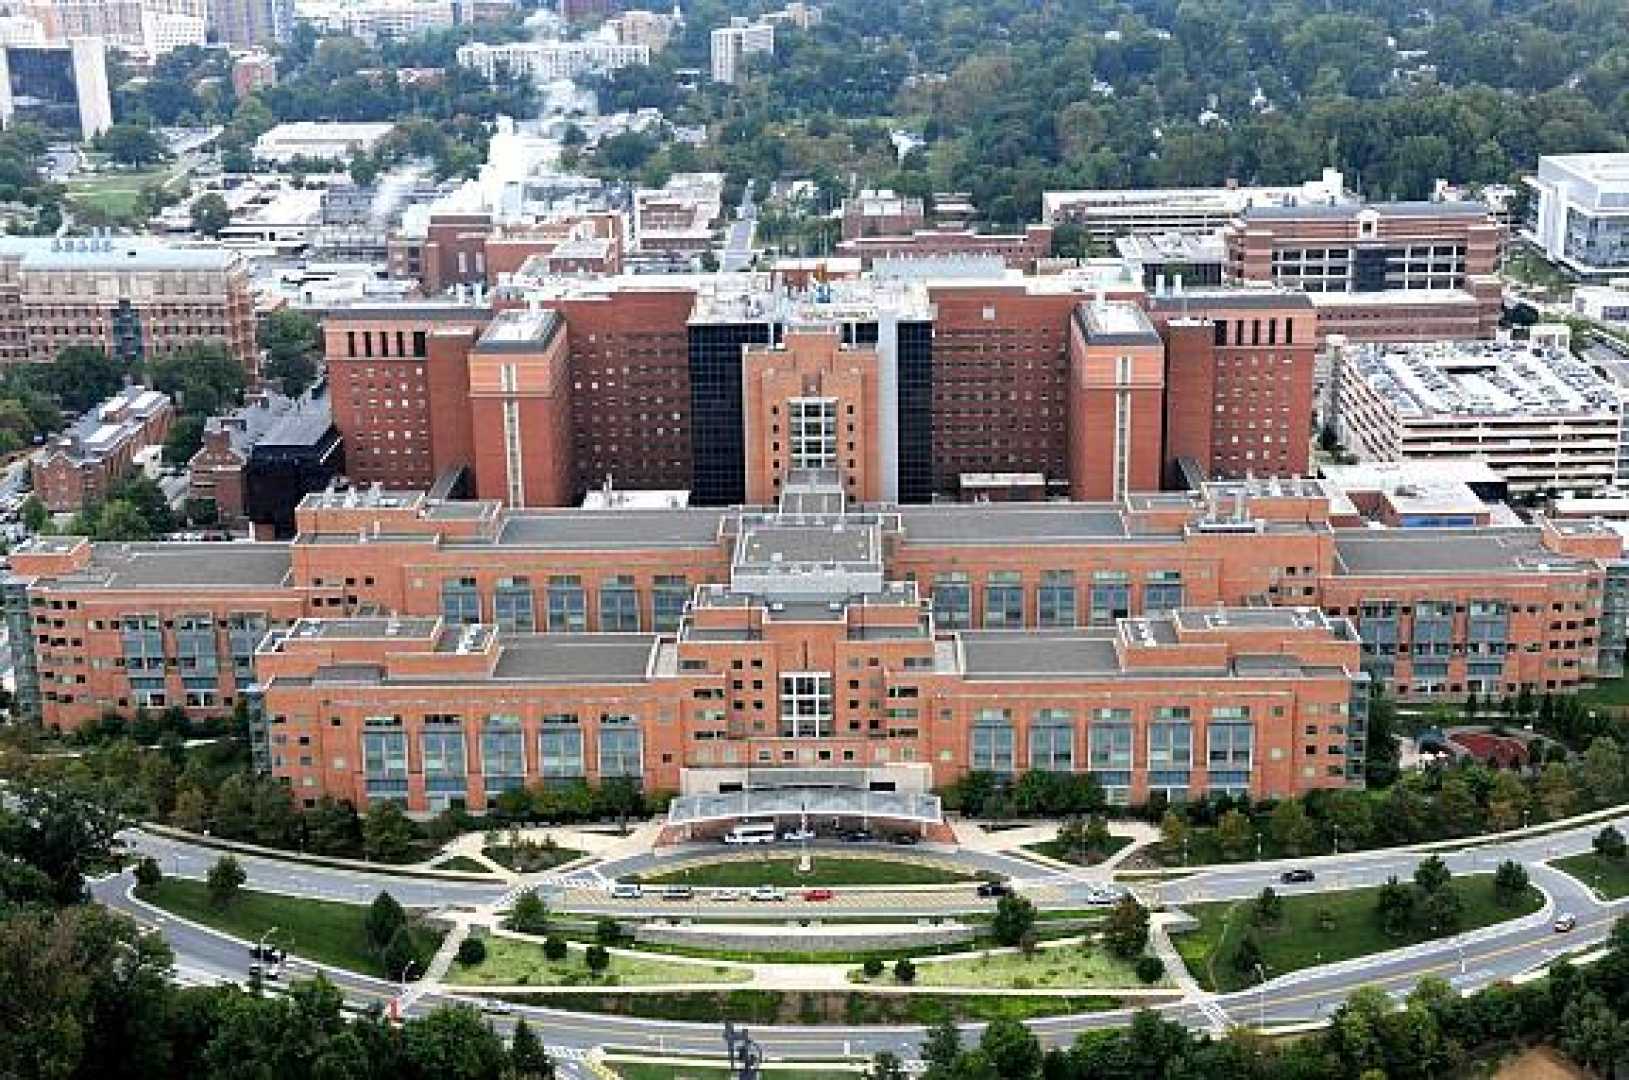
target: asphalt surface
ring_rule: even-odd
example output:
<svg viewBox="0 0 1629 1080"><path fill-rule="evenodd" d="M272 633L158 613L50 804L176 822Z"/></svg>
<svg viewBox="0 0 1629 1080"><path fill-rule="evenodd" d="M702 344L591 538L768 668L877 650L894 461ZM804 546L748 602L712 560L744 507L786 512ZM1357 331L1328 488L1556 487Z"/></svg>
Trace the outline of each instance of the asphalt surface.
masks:
<svg viewBox="0 0 1629 1080"><path fill-rule="evenodd" d="M1605 940L1616 917L1629 914L1629 899L1601 904L1582 883L1541 865L1541 860L1587 851L1602 822L1552 835L1444 855L1455 873L1489 873L1505 858L1523 861L1550 901L1538 915L1423 945L1274 978L1258 988L1211 998L1152 1006L1163 1015L1198 1028L1221 1029L1231 1024L1272 1026L1322 1020L1361 985L1373 985L1403 995L1421 978L1436 975L1467 991L1541 967L1564 953L1578 951ZM1407 879L1424 854L1382 851L1241 866L1202 872L1157 887L1162 899L1171 902L1248 898L1269 884L1287 895L1381 884L1389 875ZM660 1052L718 1053L722 1047L717 1026L569 1013L531 1006L483 1003L497 1028L505 1031L519 1015L540 1026L549 1045L561 1051L602 1045ZM422 881L243 857L249 887L330 899L366 900L383 887L413 907L491 902L505 891L502 887L456 882ZM243 945L222 935L162 917L128 899L128 874L95 883L96 898L162 930L177 955L178 974L189 980L244 980L248 961ZM886 1048L913 1056L925 1032L915 1027L779 1026L752 1029L769 1056L780 1058L867 1055ZM1067 1044L1081 1031L1127 1024L1129 1009L1031 1021L1030 1025L1047 1044ZM164 850L164 870L201 878L220 852L142 835L134 845L144 851ZM327 973L354 1003L380 1002L391 997L394 987L377 979L331 970ZM1036 866L1028 879L1070 897L1090 886ZM426 993L407 1007L411 1016L445 1003L473 1000L456 994ZM888 892L892 916L907 915L927 893ZM1314 868L1318 880L1306 885L1283 885L1278 875L1291 865ZM1565 911L1578 917L1577 929L1565 935L1551 929L1553 915ZM291 961L291 977L313 970L312 965ZM1628 815L1615 823L1629 830Z"/></svg>

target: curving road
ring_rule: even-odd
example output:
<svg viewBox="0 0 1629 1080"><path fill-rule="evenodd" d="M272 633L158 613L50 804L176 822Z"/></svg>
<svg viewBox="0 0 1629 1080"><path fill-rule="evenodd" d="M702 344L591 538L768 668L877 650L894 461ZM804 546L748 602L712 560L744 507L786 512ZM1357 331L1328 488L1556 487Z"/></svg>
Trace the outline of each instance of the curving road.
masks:
<svg viewBox="0 0 1629 1080"><path fill-rule="evenodd" d="M1357 960L1288 974L1246 991L1152 1006L1166 1017L1200 1028L1221 1029L1230 1024L1279 1025L1322 1020L1359 986L1374 985L1402 995L1423 977L1436 975L1465 991L1516 976L1605 939L1617 917L1629 914L1629 899L1603 904L1581 882L1541 864L1545 860L1586 851L1603 822L1563 832L1443 854L1455 874L1491 873L1498 862L1511 857L1524 863L1549 901L1541 913L1463 935ZM1378 851L1214 869L1145 889L1169 903L1247 898L1270 884L1287 895L1381 884L1390 875L1406 880L1425 853ZM505 894L504 886L422 880L301 865L241 855L251 888L329 899L365 900L384 887L408 905L490 904ZM582 1048L605 1045L655 1051L717 1053L722 1047L717 1026L569 1013L531 1006L483 1003L501 1030L519 1015L541 1025L552 1048ZM158 914L128 898L129 874L94 883L95 897L161 930L175 951L179 975L197 981L243 980L246 960L242 942ZM754 1034L772 1057L789 1058L871 1053L884 1048L914 1054L924 1032L914 1027L755 1027ZM160 857L165 871L200 878L220 852L142 834L133 846ZM1030 1025L1047 1044L1068 1043L1081 1031L1127 1023L1129 1009L1035 1020ZM1076 903L1090 885L1084 873L1078 878L1009 858L1026 893L1036 887L1060 894L1055 904ZM380 1002L394 995L391 983L330 969L328 974L354 1003ZM876 899L864 907L896 916L912 912L933 892L867 891ZM1315 868L1319 880L1306 885L1280 885L1279 873L1291 865ZM409 1007L411 1014L468 997L427 992ZM1555 912L1576 914L1579 924L1571 934L1557 935L1550 925ZM312 964L290 961L296 973L315 969ZM637 907L616 907L605 899L605 907L632 915ZM813 912L793 901L787 914ZM1629 832L1629 815L1614 823Z"/></svg>

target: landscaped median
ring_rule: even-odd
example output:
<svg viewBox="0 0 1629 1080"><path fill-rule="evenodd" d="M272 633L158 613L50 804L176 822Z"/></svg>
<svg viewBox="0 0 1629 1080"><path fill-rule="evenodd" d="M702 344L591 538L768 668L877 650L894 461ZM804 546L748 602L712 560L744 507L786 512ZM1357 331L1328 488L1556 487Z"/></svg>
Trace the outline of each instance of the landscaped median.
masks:
<svg viewBox="0 0 1629 1080"><path fill-rule="evenodd" d="M308 899L241 889L224 905L213 904L205 882L170 876L139 895L140 900L174 915L248 941L260 941L269 931L273 931L267 942L285 948L292 955L376 977L393 977L399 973L386 973L380 954L370 947L367 926L368 906ZM423 924L412 928L416 953L424 958L434 954L443 936L441 931Z"/></svg>
<svg viewBox="0 0 1629 1080"><path fill-rule="evenodd" d="M1196 929L1173 935L1173 943L1197 982L1208 991L1228 992L1255 985L1259 979L1258 962L1269 979L1298 970L1398 949L1431 939L1424 900L1417 904L1413 919L1395 917L1389 934L1380 912L1384 886L1277 897L1277 918L1264 918L1259 899L1188 905L1182 907L1198 921ZM1541 892L1529 886L1502 903L1492 875L1458 877L1441 886L1458 898L1457 932L1470 931L1535 913L1545 904ZM1405 882L1402 889L1415 890L1419 887Z"/></svg>
<svg viewBox="0 0 1629 1080"><path fill-rule="evenodd" d="M810 872L800 873L798 856L721 855L707 860L687 860L682 864L650 871L633 878L645 885L681 884L699 887L725 887L748 888L761 885L789 888L808 886L889 886L975 884L979 876L927 858L860 856L823 853L811 856Z"/></svg>
<svg viewBox="0 0 1629 1080"><path fill-rule="evenodd" d="M957 992L805 991L740 988L709 991L657 991L635 992L563 990L542 994L505 991L483 994L467 989L466 994L562 1010L685 1022L716 1024L728 1019L739 1023L806 1025L929 1025L951 1019L967 1024L1002 1018L1022 1020L1112 1010L1126 1004L1112 995L1085 993L1081 995Z"/></svg>
<svg viewBox="0 0 1629 1080"><path fill-rule="evenodd" d="M1164 976L1150 984L1138 979L1133 963L1113 955L1098 942L1073 940L1037 947L1029 956L1017 949L996 949L950 959L916 957L913 986L1021 991L1069 989L1119 990L1127 988L1146 989L1170 985ZM866 983L864 972L858 969L850 973L851 982ZM892 981L892 976L885 971L876 981Z"/></svg>
<svg viewBox="0 0 1629 1080"><path fill-rule="evenodd" d="M1598 891L1603 898L1610 901L1629 896L1629 857L1608 857L1595 852L1552 860L1550 865Z"/></svg>
<svg viewBox="0 0 1629 1080"><path fill-rule="evenodd" d="M685 962L631 955L629 950L607 950L604 969L593 971L587 963L588 946L564 942L566 953L556 960L547 956L542 943L497 934L484 938L485 959L473 965L454 963L445 981L454 986L551 987L623 987L742 983L751 980L752 972L745 967Z"/></svg>

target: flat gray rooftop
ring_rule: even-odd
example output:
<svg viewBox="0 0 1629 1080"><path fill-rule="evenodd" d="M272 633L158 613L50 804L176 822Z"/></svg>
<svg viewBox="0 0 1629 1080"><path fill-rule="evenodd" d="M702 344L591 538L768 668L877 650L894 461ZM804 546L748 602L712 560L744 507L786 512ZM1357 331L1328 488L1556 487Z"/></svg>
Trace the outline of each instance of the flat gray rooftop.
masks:
<svg viewBox="0 0 1629 1080"><path fill-rule="evenodd" d="M769 565L775 563L851 563L874 562L879 559L875 525L851 524L840 526L757 525L749 528L742 542L738 561L745 565Z"/></svg>
<svg viewBox="0 0 1629 1080"><path fill-rule="evenodd" d="M1451 529L1335 530L1337 570L1349 575L1378 575L1424 573L1465 574L1536 569L1575 570L1588 565L1582 560L1546 549L1535 528L1469 528Z"/></svg>
<svg viewBox="0 0 1629 1080"><path fill-rule="evenodd" d="M909 506L900 508L906 543L972 544L1071 543L1087 540L1119 540L1129 536L1121 511L1108 505L1084 506L1077 504L1032 504L978 505L968 504L952 506Z"/></svg>
<svg viewBox="0 0 1629 1080"><path fill-rule="evenodd" d="M281 586L290 575L291 548L281 543L97 543L87 573L61 579L66 587L81 583L89 587L117 589L198 588L242 586Z"/></svg>
<svg viewBox="0 0 1629 1080"><path fill-rule="evenodd" d="M570 549L586 548L609 549L660 546L703 548L716 543L724 510L699 508L644 511L522 511L507 515L498 537L498 544L523 547Z"/></svg>
<svg viewBox="0 0 1629 1080"><path fill-rule="evenodd" d="M507 636L500 645L500 655L493 674L495 678L536 681L638 682L645 680L656 638L653 634L586 633L582 634L540 633Z"/></svg>
<svg viewBox="0 0 1629 1080"><path fill-rule="evenodd" d="M1049 631L963 631L960 636L963 649L965 672L969 679L993 680L1116 674L1121 670L1115 648L1115 629L1102 628Z"/></svg>

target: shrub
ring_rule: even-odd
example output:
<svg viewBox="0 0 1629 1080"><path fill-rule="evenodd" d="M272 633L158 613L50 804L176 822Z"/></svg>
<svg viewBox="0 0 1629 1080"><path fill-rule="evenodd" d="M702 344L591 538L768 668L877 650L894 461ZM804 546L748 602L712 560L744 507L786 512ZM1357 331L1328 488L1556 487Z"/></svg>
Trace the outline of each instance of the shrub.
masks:
<svg viewBox="0 0 1629 1080"><path fill-rule="evenodd" d="M1165 965L1163 959L1152 955L1139 958L1135 965L1135 973L1139 980L1146 984L1152 984L1159 981L1165 975Z"/></svg>
<svg viewBox="0 0 1629 1080"><path fill-rule="evenodd" d="M548 927L549 913L545 902L533 891L527 891L517 898L504 924L507 928L521 933L536 934L546 933Z"/></svg>
<svg viewBox="0 0 1629 1080"><path fill-rule="evenodd" d="M150 856L141 859L135 867L134 875L137 894L150 894L162 881L162 871L157 861Z"/></svg>
<svg viewBox="0 0 1629 1080"><path fill-rule="evenodd" d="M543 948L545 957L552 961L558 961L564 959L568 951L567 943L561 937L551 935L545 940Z"/></svg>
<svg viewBox="0 0 1629 1080"><path fill-rule="evenodd" d="M609 966L611 957L607 949L603 945L596 944L588 947L585 953L585 962L590 971L597 973L603 972Z"/></svg>
<svg viewBox="0 0 1629 1080"><path fill-rule="evenodd" d="M907 958L900 958L894 966L893 972L897 983L908 984L914 981L916 970L914 963Z"/></svg>
<svg viewBox="0 0 1629 1080"><path fill-rule="evenodd" d="M866 960L863 965L863 973L867 979L876 979L882 975L884 968L884 963L880 958L872 957Z"/></svg>
<svg viewBox="0 0 1629 1080"><path fill-rule="evenodd" d="M217 860L210 870L207 877L207 886L211 903L215 908L225 908L235 899L239 890L246 880L246 873L240 863L232 855L226 855Z"/></svg>
<svg viewBox="0 0 1629 1080"><path fill-rule="evenodd" d="M473 966L481 964L486 959L487 949L483 940L476 937L468 937L460 943L457 952L457 961L464 966Z"/></svg>
<svg viewBox="0 0 1629 1080"><path fill-rule="evenodd" d="M621 941L623 936L621 928L617 921L611 917L602 917L596 922L595 935L596 941L603 945L615 945Z"/></svg>

